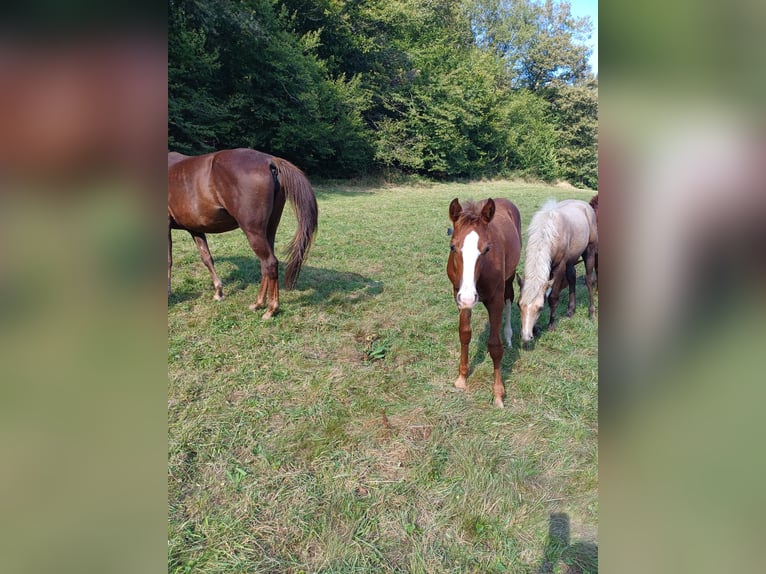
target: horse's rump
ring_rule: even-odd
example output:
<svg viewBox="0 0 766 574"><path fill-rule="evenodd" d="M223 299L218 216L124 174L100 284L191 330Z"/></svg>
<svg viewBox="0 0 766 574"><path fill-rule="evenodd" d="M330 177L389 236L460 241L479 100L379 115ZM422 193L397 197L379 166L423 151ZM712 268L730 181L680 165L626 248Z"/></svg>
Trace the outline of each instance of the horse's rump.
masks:
<svg viewBox="0 0 766 574"><path fill-rule="evenodd" d="M311 245L318 220L318 209L312 186L301 170L288 161L254 150L240 148L196 156L185 156L174 151L168 154L168 202L169 228L185 229L191 233L200 251L203 261L210 271L216 290L215 300L223 298L221 283L215 271L205 234L226 232L241 227L254 252L261 262L262 282L258 297L252 308L264 307L268 298L270 302L264 318L271 317L278 307L278 261L274 252L274 242L285 203L289 200L298 221L297 231L288 246L285 286L289 289L294 287L304 259ZM168 291L170 294L170 269L172 264L171 237L169 232L168 271Z"/></svg>

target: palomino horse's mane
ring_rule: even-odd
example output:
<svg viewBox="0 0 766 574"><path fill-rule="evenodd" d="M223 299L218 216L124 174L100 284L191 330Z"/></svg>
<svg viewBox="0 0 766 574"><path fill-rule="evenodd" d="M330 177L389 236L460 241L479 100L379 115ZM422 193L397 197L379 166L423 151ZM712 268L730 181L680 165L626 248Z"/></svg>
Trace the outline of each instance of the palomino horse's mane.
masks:
<svg viewBox="0 0 766 574"><path fill-rule="evenodd" d="M528 237L526 253L529 258L525 262L524 278L525 286L521 294L524 303L529 303L549 279L551 264L551 252L550 245L558 239L558 230L552 214L556 209L557 201L552 198L545 202L539 211L535 213L528 227Z"/></svg>

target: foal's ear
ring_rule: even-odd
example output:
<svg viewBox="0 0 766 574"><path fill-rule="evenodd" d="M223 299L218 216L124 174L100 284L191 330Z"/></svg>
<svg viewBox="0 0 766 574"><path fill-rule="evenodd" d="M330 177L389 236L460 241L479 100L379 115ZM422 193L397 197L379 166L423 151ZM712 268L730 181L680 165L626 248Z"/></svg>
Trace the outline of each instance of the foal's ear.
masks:
<svg viewBox="0 0 766 574"><path fill-rule="evenodd" d="M458 198L454 198L450 204L449 209L449 214L451 221L456 222L459 216L462 211L462 207L459 203Z"/></svg>
<svg viewBox="0 0 766 574"><path fill-rule="evenodd" d="M495 202L490 198L486 200L486 201L482 209L481 216L484 223L489 223L492 219L495 213Z"/></svg>

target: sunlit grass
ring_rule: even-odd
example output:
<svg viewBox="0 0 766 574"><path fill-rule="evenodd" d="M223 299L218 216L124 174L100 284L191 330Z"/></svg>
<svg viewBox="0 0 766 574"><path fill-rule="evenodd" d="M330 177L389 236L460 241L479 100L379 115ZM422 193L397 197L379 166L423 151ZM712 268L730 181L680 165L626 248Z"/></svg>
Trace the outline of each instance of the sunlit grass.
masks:
<svg viewBox="0 0 766 574"><path fill-rule="evenodd" d="M514 310L514 346L504 354L503 370L507 393L505 411L492 406L492 364L486 352L486 311L474 312L471 360L474 367L467 394L454 392L458 358L457 315L445 271L449 200L505 196L519 205L525 230L533 211L549 197L589 199L591 193L509 181L412 187L369 188L327 185L317 188L320 213L319 232L294 291L282 291L280 314L266 323L246 307L255 299L261 270L240 231L208 238L227 299L214 302L211 281L188 235L174 231L174 275L168 315L169 520L168 569L173 572L537 572L546 561L567 560L569 545L597 543L597 324L587 318L587 293L578 267L578 307L573 319L560 318L556 332L544 333L533 351L519 351L519 311ZM567 514L570 540L549 535L550 516L557 513ZM278 256L294 232L294 217L286 210L277 239ZM577 566L583 572L597 569L593 561Z"/></svg>

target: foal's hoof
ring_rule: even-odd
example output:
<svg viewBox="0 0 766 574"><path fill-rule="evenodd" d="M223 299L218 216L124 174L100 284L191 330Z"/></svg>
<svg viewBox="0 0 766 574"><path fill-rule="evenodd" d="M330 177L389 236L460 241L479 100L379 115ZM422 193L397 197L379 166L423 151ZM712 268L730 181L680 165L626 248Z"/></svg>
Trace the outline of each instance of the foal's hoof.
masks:
<svg viewBox="0 0 766 574"><path fill-rule="evenodd" d="M215 301L220 301L224 299L224 295L222 294L215 294L213 298L214 298Z"/></svg>
<svg viewBox="0 0 766 574"><path fill-rule="evenodd" d="M265 304L263 303L256 302L254 303L249 305L249 309L254 311L265 307Z"/></svg>
<svg viewBox="0 0 766 574"><path fill-rule="evenodd" d="M276 311L268 310L262 315L261 319L264 320L268 320L272 319L275 312Z"/></svg>
<svg viewBox="0 0 766 574"><path fill-rule="evenodd" d="M504 402L502 398L496 396L494 399L494 404L499 408L504 408Z"/></svg>
<svg viewBox="0 0 766 574"><path fill-rule="evenodd" d="M458 377L454 384L454 385L457 389L461 391L465 391L467 387L466 382L466 378L461 376L459 377Z"/></svg>
<svg viewBox="0 0 766 574"><path fill-rule="evenodd" d="M567 310L566 315L566 317L571 318L574 314L574 309L570 310Z"/></svg>

